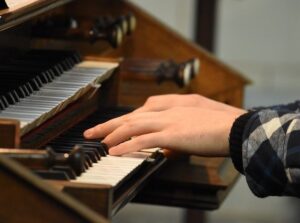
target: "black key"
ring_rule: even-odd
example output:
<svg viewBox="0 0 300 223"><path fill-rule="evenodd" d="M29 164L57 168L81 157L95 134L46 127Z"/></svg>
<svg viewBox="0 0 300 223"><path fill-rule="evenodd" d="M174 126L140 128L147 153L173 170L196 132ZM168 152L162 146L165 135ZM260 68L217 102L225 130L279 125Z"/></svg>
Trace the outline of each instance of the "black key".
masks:
<svg viewBox="0 0 300 223"><path fill-rule="evenodd" d="M6 107L1 98L0 99L0 110L4 110Z"/></svg>
<svg viewBox="0 0 300 223"><path fill-rule="evenodd" d="M76 175L75 173L70 166L55 166L51 168L54 170L59 171L65 172L64 173L68 176L69 179L76 179Z"/></svg>
<svg viewBox="0 0 300 223"><path fill-rule="evenodd" d="M15 104L16 102L15 98L14 97L11 92L9 92L5 95L3 96L6 97L6 98L10 105L11 104Z"/></svg>
<svg viewBox="0 0 300 223"><path fill-rule="evenodd" d="M1 100L4 106L7 107L9 106L9 104L7 100L4 96L1 96Z"/></svg>
<svg viewBox="0 0 300 223"><path fill-rule="evenodd" d="M70 180L70 179L66 173L65 171L53 170L34 170L34 174L35 173L39 176L45 179L64 180Z"/></svg>
<svg viewBox="0 0 300 223"><path fill-rule="evenodd" d="M29 82L28 82L24 85L26 85L31 95L34 91L34 90Z"/></svg>
<svg viewBox="0 0 300 223"><path fill-rule="evenodd" d="M102 143L100 143L99 148L101 151L102 152L101 154L100 152L101 156L103 152L104 155L103 156L105 156L109 154L108 150L108 146L106 144Z"/></svg>
<svg viewBox="0 0 300 223"><path fill-rule="evenodd" d="M24 98L26 97L26 95L25 91L21 85L20 87L19 87L16 89L17 93L19 96L19 97Z"/></svg>

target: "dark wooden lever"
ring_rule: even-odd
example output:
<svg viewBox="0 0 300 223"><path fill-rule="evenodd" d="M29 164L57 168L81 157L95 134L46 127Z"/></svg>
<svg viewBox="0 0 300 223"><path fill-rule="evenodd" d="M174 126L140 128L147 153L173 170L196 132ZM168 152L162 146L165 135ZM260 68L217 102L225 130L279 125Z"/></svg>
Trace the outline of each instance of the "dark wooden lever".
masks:
<svg viewBox="0 0 300 223"><path fill-rule="evenodd" d="M95 20L94 25L98 28L102 29L106 29L109 27L117 26L121 28L123 34L125 35L129 35L135 30L136 26L136 20L135 16L131 13L129 13L125 15L116 16L118 17L106 16L99 17Z"/></svg>
<svg viewBox="0 0 300 223"><path fill-rule="evenodd" d="M125 59L121 64L121 68L120 71L123 78L127 79L149 81L156 81L157 83L161 83L165 81L171 81L176 83L179 87L183 87L189 85L190 81L199 73L200 66L200 62L198 58L193 58L183 62L178 63L172 60L143 59L138 59L133 58L129 59Z"/></svg>
<svg viewBox="0 0 300 223"><path fill-rule="evenodd" d="M90 19L78 17L62 16L53 17L36 22L32 28L33 35L37 37L48 38L62 39L78 41L89 41L90 43L94 43L100 41L105 41L109 43L112 47L116 48L122 44L124 36L131 34L135 30L136 24L136 19L133 14L129 13L128 14L115 17L109 16L102 16L95 19Z"/></svg>
<svg viewBox="0 0 300 223"><path fill-rule="evenodd" d="M24 149L10 149L0 148L0 155L9 157L17 161L30 169L35 170L47 170L56 166L68 166L79 176L85 170L84 166L85 160L84 154L82 150L79 146L75 146L69 154L67 153L62 154L56 153L49 147L44 150Z"/></svg>
<svg viewBox="0 0 300 223"><path fill-rule="evenodd" d="M87 34L89 41L93 43L98 41L100 40L104 40L108 42L109 42L112 47L116 48L121 45L121 44L123 41L123 34L121 28L118 26L117 25L109 27L105 29L99 28L99 27L95 25L89 30L88 35Z"/></svg>

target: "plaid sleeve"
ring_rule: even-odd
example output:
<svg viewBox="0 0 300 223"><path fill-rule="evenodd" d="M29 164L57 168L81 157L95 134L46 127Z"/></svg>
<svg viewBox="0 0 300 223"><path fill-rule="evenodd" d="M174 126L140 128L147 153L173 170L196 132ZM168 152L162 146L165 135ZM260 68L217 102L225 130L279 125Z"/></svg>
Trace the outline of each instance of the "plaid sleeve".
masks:
<svg viewBox="0 0 300 223"><path fill-rule="evenodd" d="M265 109L255 112L248 113L236 120L232 128L230 138L230 146L231 156L235 165L239 171L245 175L248 184L253 193L260 197L264 197L272 195L287 195L300 197L300 113L295 111L292 112L285 109L276 109ZM238 131L240 131L241 140L236 140ZM238 141L242 143L238 146Z"/></svg>

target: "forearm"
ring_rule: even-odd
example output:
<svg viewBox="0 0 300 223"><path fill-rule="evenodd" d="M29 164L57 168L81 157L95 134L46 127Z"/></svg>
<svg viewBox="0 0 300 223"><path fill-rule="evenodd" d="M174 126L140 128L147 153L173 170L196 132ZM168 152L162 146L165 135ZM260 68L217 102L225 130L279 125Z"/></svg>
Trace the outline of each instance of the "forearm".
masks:
<svg viewBox="0 0 300 223"><path fill-rule="evenodd" d="M230 136L230 148L231 156L236 167L239 171L245 175L249 186L253 193L260 197L272 195L283 195L300 196L300 190L296 188L300 181L300 141L299 137L300 131L300 114L296 112L291 112L281 108L279 109L264 109L260 111L252 112L246 114L238 118L233 125Z"/></svg>

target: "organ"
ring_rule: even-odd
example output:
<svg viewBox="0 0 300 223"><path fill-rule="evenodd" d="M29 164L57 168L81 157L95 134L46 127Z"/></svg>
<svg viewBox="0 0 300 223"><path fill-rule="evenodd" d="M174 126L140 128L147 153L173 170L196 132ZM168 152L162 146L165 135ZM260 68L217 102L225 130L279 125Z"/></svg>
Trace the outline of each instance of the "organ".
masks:
<svg viewBox="0 0 300 223"><path fill-rule="evenodd" d="M248 82L238 72L224 64L200 47L187 41L133 4L127 1L89 0L42 0L38 1L23 1L6 9L0 10L0 60L1 87L0 138L1 154L0 158L1 212L1 220L5 222L39 222L108 222L125 205L130 201L206 210L217 209L238 177L229 159L186 156L168 158L158 149L153 149L120 157L111 157L106 154L104 145L97 141L87 141L82 138L82 131L89 126L129 112L133 107L141 105L150 95L169 93L197 93L236 106L242 106L243 88ZM53 160L45 165L47 159Z"/></svg>

